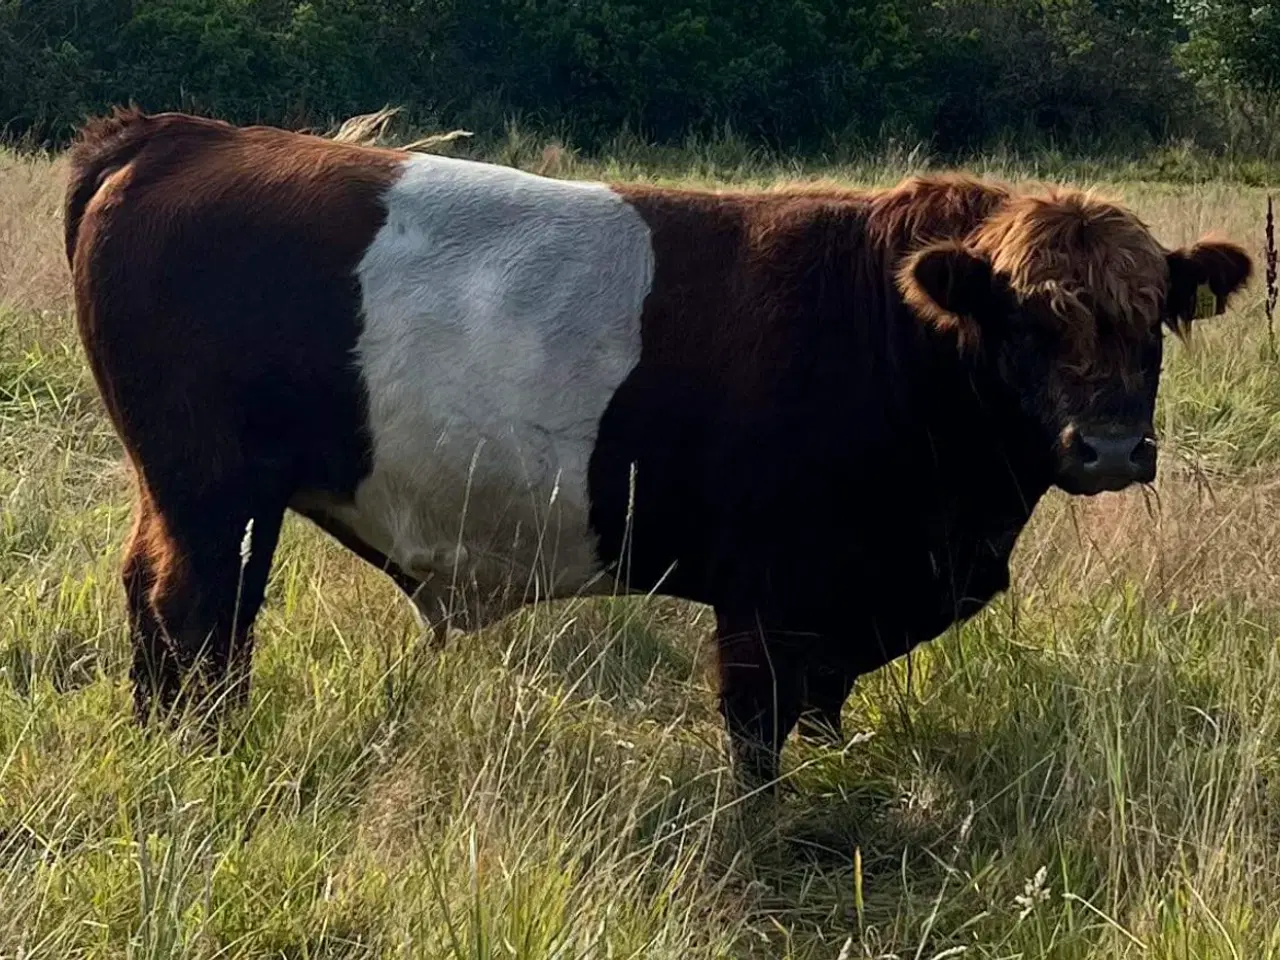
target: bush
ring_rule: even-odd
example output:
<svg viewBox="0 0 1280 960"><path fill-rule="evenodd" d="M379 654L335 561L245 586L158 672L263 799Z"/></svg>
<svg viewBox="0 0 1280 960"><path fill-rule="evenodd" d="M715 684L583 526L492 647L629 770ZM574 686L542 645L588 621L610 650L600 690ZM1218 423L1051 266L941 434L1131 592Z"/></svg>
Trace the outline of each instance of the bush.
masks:
<svg viewBox="0 0 1280 960"><path fill-rule="evenodd" d="M1172 58L1177 24L1168 0L1119 0L1107 3L1085 0L940 0L928 29L935 50L932 89L938 92L935 128L940 147L978 146L1002 135L1061 139L1074 143L1106 143L1113 146L1162 140L1187 120L1186 104L1192 99L1190 83L1177 71Z"/></svg>
<svg viewBox="0 0 1280 960"><path fill-rule="evenodd" d="M627 128L662 143L714 130L727 121L752 140L791 150L907 129L947 150L1030 136L1074 143L1133 144L1212 127L1226 90L1255 106L1280 91L1280 11L1252 0L773 0L754 4L733 0L234 0L0 0L0 121L7 133L59 144L86 114L132 98L146 109L192 109L247 123L320 124L390 102L408 105L411 118L497 128L513 112L538 126L553 126L590 147Z"/></svg>
<svg viewBox="0 0 1280 960"><path fill-rule="evenodd" d="M1202 113L1209 128L1235 151L1280 158L1280 8L1273 4L1241 0L1191 0L1188 11L1192 39L1180 54L1181 62L1198 83L1204 106Z"/></svg>
<svg viewBox="0 0 1280 960"><path fill-rule="evenodd" d="M870 129L909 106L910 70L917 58L898 0L786 0L765 4L744 4L734 0L647 0L626 4L559 2L537 4L515 0L478 0L459 26L459 53L482 89L502 91L505 101L527 112L572 124L587 135L609 135L626 123L659 140L675 139L692 130L705 130L730 117L736 127L767 139L786 140L815 135L825 129L851 127Z"/></svg>

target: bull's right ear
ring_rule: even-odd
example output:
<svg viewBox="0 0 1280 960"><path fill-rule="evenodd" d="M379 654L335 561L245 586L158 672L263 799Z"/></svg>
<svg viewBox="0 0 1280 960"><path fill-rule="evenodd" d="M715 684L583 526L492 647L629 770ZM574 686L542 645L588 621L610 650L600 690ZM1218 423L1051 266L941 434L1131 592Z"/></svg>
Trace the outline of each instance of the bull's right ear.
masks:
<svg viewBox="0 0 1280 960"><path fill-rule="evenodd" d="M954 330L963 342L977 341L981 318L1003 313L1007 306L1004 301L1003 288L994 275L990 261L979 252L959 241L944 241L924 247L907 258L898 273L897 283L907 305L925 321L942 330Z"/></svg>

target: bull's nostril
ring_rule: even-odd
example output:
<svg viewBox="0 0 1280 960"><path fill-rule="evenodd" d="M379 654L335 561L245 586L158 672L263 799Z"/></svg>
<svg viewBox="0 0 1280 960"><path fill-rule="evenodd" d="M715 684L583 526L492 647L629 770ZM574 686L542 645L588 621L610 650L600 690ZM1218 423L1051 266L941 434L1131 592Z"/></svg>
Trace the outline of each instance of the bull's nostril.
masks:
<svg viewBox="0 0 1280 960"><path fill-rule="evenodd" d="M1147 435L1138 440L1130 454L1130 460L1137 466L1143 468L1150 466L1156 460L1157 450L1155 439Z"/></svg>
<svg viewBox="0 0 1280 960"><path fill-rule="evenodd" d="M1084 437L1078 433L1073 433L1072 439L1073 454L1081 465L1090 466L1096 463L1099 455L1095 447Z"/></svg>
<svg viewBox="0 0 1280 960"><path fill-rule="evenodd" d="M1146 447L1148 440L1141 435L1124 437L1100 435L1079 435L1074 449L1079 467L1091 473L1120 477L1144 471L1152 458Z"/></svg>

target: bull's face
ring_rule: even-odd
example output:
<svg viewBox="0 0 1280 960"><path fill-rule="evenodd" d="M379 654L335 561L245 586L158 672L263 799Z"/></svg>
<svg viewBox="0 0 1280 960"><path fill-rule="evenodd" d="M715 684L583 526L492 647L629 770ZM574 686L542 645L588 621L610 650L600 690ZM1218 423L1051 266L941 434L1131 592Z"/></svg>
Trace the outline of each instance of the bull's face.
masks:
<svg viewBox="0 0 1280 960"><path fill-rule="evenodd" d="M1156 445L1153 422L1165 329L1184 335L1194 320L1224 312L1229 297L1247 282L1253 264L1236 244L1205 240L1186 250L1165 251L1131 212L1082 194L1063 193L1012 199L967 239L930 245L906 260L899 281L908 303L930 323L954 330L991 376L1055 484L1070 493L1095 494L1155 479Z"/></svg>

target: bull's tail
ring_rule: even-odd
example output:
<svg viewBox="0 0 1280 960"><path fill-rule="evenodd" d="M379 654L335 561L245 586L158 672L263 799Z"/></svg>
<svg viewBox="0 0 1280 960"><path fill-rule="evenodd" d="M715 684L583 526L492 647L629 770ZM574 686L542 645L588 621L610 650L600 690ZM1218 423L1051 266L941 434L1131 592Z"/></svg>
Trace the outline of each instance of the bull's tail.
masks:
<svg viewBox="0 0 1280 960"><path fill-rule="evenodd" d="M64 207L64 232L66 256L70 265L73 261L77 237L83 213L92 198L109 175L130 161L145 144L151 124L150 119L135 107L117 108L109 115L92 119L82 127L69 153L70 170L68 176Z"/></svg>

